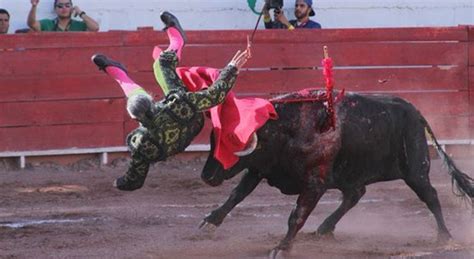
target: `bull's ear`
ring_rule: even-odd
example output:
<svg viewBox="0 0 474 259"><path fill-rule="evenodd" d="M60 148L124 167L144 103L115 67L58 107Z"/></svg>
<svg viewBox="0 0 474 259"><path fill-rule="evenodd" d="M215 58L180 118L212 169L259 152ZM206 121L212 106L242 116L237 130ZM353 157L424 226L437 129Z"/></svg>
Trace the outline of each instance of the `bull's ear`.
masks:
<svg viewBox="0 0 474 259"><path fill-rule="evenodd" d="M235 155L241 157L249 155L254 152L257 146L258 142L258 138L256 133L254 132L252 135L252 137L249 144L246 146L249 147L245 149L245 150L237 152L234 152Z"/></svg>

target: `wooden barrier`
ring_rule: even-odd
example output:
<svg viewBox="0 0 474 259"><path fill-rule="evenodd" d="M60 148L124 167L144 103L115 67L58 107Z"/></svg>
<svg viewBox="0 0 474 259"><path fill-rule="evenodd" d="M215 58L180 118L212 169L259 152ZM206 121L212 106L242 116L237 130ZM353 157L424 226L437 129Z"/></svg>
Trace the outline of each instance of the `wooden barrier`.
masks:
<svg viewBox="0 0 474 259"><path fill-rule="evenodd" d="M474 84L474 28L467 26L439 28L336 29L287 31L283 30L262 30L256 34L253 50L253 57L238 78L235 90L239 96L255 96L266 97L310 87L322 88L324 84L321 68L322 46L327 45L336 66L335 71L336 88L359 92L399 95L414 103L427 118L439 139L449 144L473 144L474 107L472 103ZM115 31L95 33L40 33L0 36L0 155L50 150L123 147L125 135L137 125L125 113L125 102L123 94L117 84L92 64L89 58L95 53L104 53L124 63L129 71L130 76L157 98L161 98L162 94L153 76L151 52L156 44L166 48L167 40L165 33L151 30ZM246 37L251 31L189 31L187 36L189 40L183 54L182 66L197 66L224 67L236 51L245 47ZM193 144L208 144L209 128L208 124Z"/></svg>

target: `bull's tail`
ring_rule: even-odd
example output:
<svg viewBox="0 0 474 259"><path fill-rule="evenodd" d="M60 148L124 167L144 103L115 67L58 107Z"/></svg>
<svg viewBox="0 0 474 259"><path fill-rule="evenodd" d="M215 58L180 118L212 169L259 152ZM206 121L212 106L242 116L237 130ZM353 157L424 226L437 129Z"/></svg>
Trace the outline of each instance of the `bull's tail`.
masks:
<svg viewBox="0 0 474 259"><path fill-rule="evenodd" d="M432 130L427 122L423 119L425 122L425 128L426 134L432 145L433 145L440 157L444 162L448 169L448 173L451 175L453 188L453 192L457 195L463 197L470 197L474 206L474 179L468 175L460 171L456 166L452 160L446 153L438 142Z"/></svg>

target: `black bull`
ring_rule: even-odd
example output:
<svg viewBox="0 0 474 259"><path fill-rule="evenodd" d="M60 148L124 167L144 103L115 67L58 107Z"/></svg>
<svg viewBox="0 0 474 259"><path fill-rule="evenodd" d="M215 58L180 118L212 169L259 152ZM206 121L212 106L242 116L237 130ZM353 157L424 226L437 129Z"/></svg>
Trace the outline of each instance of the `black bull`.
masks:
<svg viewBox="0 0 474 259"><path fill-rule="evenodd" d="M359 201L366 191L365 185L377 182L403 179L406 183L427 206L434 215L438 226L438 238L447 241L451 236L445 224L436 191L431 184L429 178L430 160L426 134L431 138L442 159L446 162L449 171L460 194L473 198L474 192L473 179L459 171L437 142L430 127L424 118L414 106L400 98L388 96L348 94L336 106L336 130L327 130L328 113L322 101L280 102L286 99L295 99L295 95L291 94L278 98L275 106L280 119L267 122L258 132L258 146L252 154L241 158L237 164L228 170L224 170L218 161L213 158L214 142L211 135L211 151L201 176L206 183L216 186L247 168L240 182L223 205L210 213L204 220L201 226L210 225L219 226L230 211L248 195L252 192L262 179L266 179L269 185L276 187L283 193L289 195L299 195L296 206L289 217L287 235L272 252L276 253L290 249L292 241L327 189L339 189L343 195L342 204L318 227L317 234L321 235L332 234L338 221Z"/></svg>

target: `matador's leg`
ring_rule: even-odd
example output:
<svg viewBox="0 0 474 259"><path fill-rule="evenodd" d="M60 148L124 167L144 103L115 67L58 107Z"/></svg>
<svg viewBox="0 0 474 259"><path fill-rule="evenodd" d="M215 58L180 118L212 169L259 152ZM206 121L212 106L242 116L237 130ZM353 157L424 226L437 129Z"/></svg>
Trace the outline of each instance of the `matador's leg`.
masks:
<svg viewBox="0 0 474 259"><path fill-rule="evenodd" d="M124 66L120 63L109 58L104 55L100 54L96 54L92 56L92 60L97 66L101 70L102 70L116 81L118 82L124 93L128 98L136 94L147 94L146 91L137 84L128 76L127 71Z"/></svg>
<svg viewBox="0 0 474 259"><path fill-rule="evenodd" d="M142 88L131 79L128 75L126 70L122 64L109 58L104 55L97 54L92 57L92 61L96 64L99 69L102 70L118 82L124 93L127 97L127 110L129 114L132 118L137 119L143 123L146 119L150 110L152 107L152 97Z"/></svg>
<svg viewBox="0 0 474 259"><path fill-rule="evenodd" d="M185 34L181 27L177 18L169 12L163 12L161 15L161 19L165 25L165 30L171 43L167 49L168 50L163 51L157 46L155 47L153 55L155 59L153 67L156 80L162 89L164 94L166 95L171 91L188 90L176 73L176 67L181 57L182 50L185 44L186 38Z"/></svg>
<svg viewBox="0 0 474 259"><path fill-rule="evenodd" d="M181 59L182 54L182 50L187 40L186 36L178 20L174 15L170 13L165 11L160 16L161 19L165 26L164 31L166 31L169 39L169 46L166 51L173 51L177 52L178 59ZM156 60L162 52L161 48L157 44L153 52L153 58Z"/></svg>

